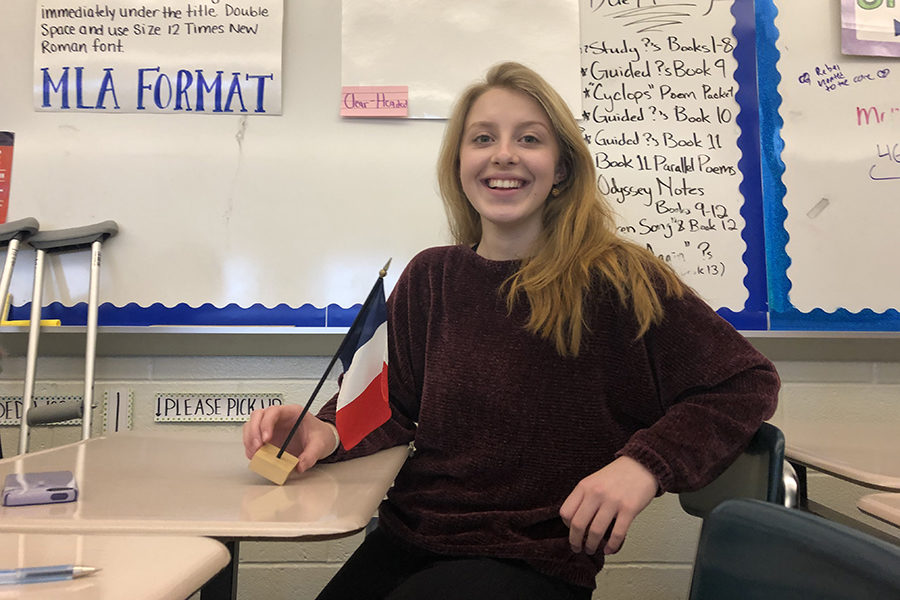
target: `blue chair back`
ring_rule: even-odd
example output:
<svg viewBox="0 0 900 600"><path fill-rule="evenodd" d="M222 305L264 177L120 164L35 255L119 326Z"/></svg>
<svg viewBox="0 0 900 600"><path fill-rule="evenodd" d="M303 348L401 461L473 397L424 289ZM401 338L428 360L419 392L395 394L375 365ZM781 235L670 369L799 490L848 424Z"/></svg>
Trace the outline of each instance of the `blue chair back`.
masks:
<svg viewBox="0 0 900 600"><path fill-rule="evenodd" d="M897 600L900 596L900 547L809 513L757 500L737 499L723 502L710 513L704 521L692 578L690 600Z"/></svg>

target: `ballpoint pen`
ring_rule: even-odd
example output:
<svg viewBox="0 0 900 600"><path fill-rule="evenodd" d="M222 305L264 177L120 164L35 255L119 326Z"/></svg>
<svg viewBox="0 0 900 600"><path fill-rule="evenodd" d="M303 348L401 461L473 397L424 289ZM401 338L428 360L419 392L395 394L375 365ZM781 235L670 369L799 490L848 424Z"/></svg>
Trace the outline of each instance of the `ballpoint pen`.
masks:
<svg viewBox="0 0 900 600"><path fill-rule="evenodd" d="M53 565L55 566L30 567L7 570L0 570L0 584L18 584L48 582L73 579L89 575L99 570L99 568L83 566L65 565Z"/></svg>

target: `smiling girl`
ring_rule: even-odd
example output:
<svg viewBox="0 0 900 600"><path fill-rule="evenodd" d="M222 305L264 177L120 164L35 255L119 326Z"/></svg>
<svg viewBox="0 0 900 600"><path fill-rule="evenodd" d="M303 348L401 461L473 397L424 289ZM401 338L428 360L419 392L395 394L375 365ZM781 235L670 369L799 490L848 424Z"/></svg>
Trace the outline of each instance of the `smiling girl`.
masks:
<svg viewBox="0 0 900 600"><path fill-rule="evenodd" d="M408 264L389 299L389 384L393 418L348 452L334 445L334 400L304 420L293 444L301 472L321 460L343 460L412 441L416 447L379 510L379 524L321 593L320 599L589 599L605 555L619 551L632 521L658 494L699 488L715 478L742 450L763 420L774 413L779 381L772 365L687 287L662 261L616 233L610 208L597 189L593 164L577 123L559 95L536 72L513 62L491 68L485 81L465 90L448 123L438 165L438 178L455 245L424 250ZM254 412L243 433L248 458L274 436L281 440L299 415L299 407L287 405Z"/></svg>

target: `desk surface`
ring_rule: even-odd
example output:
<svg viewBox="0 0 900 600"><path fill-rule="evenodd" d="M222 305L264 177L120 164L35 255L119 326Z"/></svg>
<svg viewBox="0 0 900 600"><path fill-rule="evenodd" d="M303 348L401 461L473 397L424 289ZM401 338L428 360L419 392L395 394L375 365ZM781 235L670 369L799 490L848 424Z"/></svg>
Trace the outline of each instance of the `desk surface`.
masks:
<svg viewBox="0 0 900 600"><path fill-rule="evenodd" d="M787 458L813 469L868 487L889 491L900 491L900 438L894 423L827 422L819 423L794 419L773 419L772 423L781 429L785 436L785 453Z"/></svg>
<svg viewBox="0 0 900 600"><path fill-rule="evenodd" d="M182 600L192 594L229 562L229 553L223 544L211 539L199 537L79 535L1 533L0 538L0 569L71 564L99 567L100 571L87 577L66 581L0 586L0 600L54 600L61 598L76 600L119 600L126 598L137 600Z"/></svg>
<svg viewBox="0 0 900 600"><path fill-rule="evenodd" d="M857 506L861 511L897 527L900 528L900 494L896 493L880 493L864 496L858 500Z"/></svg>
<svg viewBox="0 0 900 600"><path fill-rule="evenodd" d="M124 432L0 461L0 480L9 472L72 470L80 487L79 500L73 503L16 507L0 507L0 531L95 533L153 533L202 535L226 539L263 539L332 536L360 530L367 524L409 453L406 447L396 447L371 456L334 464L319 465L304 474L292 474L284 486L276 486L249 470L239 433L222 432L186 433Z"/></svg>

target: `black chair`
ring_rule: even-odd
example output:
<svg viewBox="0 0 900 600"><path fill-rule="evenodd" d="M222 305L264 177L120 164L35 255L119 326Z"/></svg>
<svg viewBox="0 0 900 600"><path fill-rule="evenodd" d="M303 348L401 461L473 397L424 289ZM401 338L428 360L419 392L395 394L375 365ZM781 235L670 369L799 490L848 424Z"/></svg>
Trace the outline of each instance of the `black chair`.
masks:
<svg viewBox="0 0 900 600"><path fill-rule="evenodd" d="M704 520L692 577L689 600L897 600L900 596L900 548L845 526L805 512L758 500L736 499L722 502Z"/></svg>
<svg viewBox="0 0 900 600"><path fill-rule="evenodd" d="M784 436L780 429L768 423L763 423L754 436L745 451L714 481L697 491L680 493L679 498L682 508L689 514L704 518L722 501L733 498L752 498L783 505L785 501Z"/></svg>

